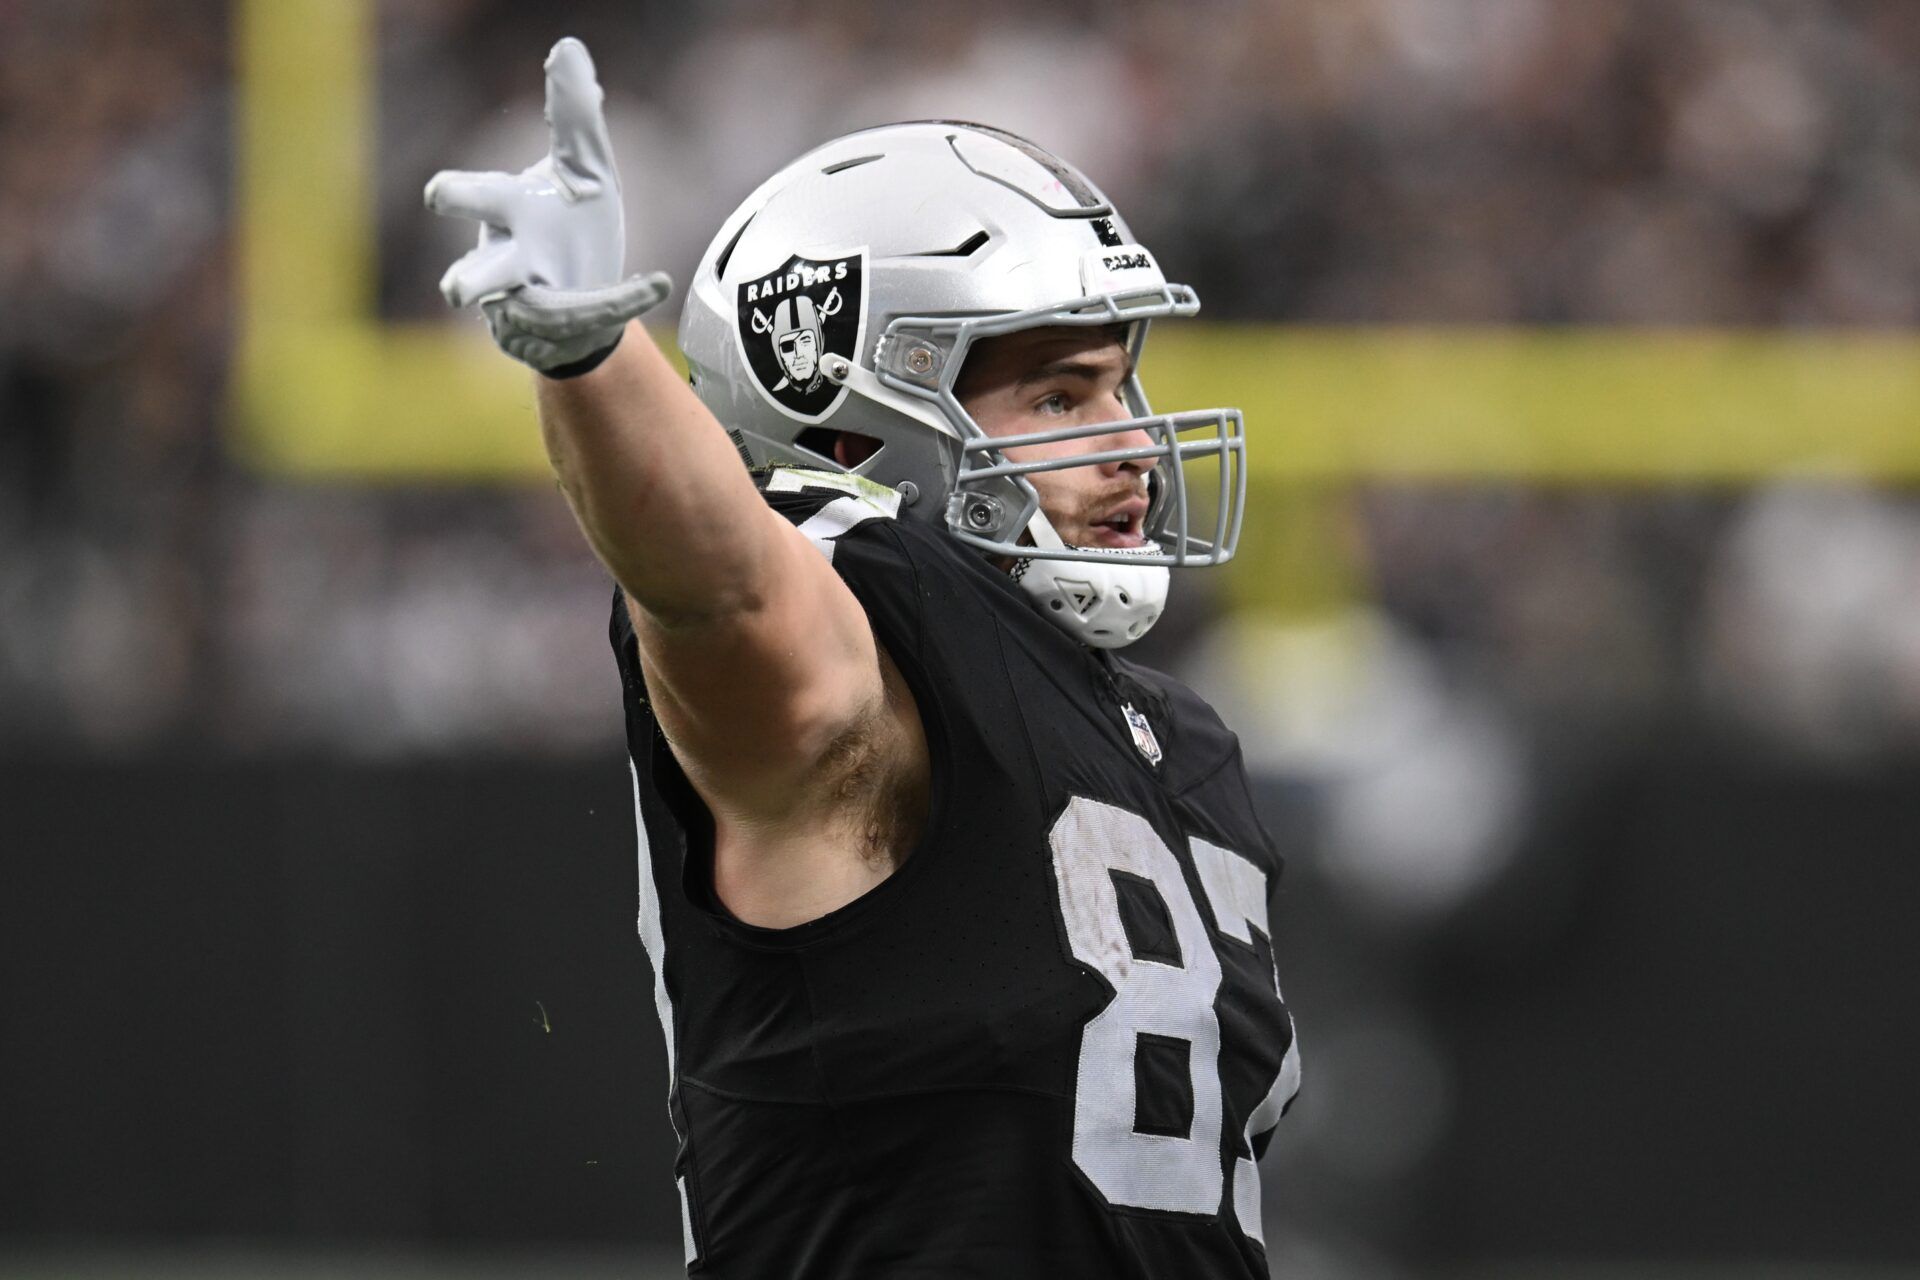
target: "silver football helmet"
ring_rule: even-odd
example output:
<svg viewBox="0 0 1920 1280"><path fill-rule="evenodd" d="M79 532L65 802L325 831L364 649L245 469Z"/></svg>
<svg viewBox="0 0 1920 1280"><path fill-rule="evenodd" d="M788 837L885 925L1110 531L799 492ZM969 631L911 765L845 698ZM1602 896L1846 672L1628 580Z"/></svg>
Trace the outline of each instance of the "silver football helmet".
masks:
<svg viewBox="0 0 1920 1280"><path fill-rule="evenodd" d="M1168 566L1219 564L1231 557L1238 537L1245 490L1243 423L1237 408L1155 415L1134 375L1121 388L1129 420L989 438L953 390L970 347L977 340L1040 326L1125 326L1136 368L1151 319L1195 315L1200 301L1188 286L1169 283L1105 198L1078 170L1021 138L981 125L936 121L890 125L849 134L806 154L762 184L723 224L692 278L679 336L697 393L726 427L747 463L846 471L832 458L834 432L855 432L880 444L853 472L899 491L901 516L942 523L958 540L987 554L1015 559L1015 575L1047 617L1087 644L1117 648L1143 635L1164 608ZM1065 544L1047 519L1028 475L1119 460L1148 462L1149 506L1139 549L1084 548ZM1024 446L1129 433L1138 428L1152 444L1041 461L1011 461L1006 452ZM1200 513L1184 464L1206 458L1214 464L1210 511Z"/></svg>

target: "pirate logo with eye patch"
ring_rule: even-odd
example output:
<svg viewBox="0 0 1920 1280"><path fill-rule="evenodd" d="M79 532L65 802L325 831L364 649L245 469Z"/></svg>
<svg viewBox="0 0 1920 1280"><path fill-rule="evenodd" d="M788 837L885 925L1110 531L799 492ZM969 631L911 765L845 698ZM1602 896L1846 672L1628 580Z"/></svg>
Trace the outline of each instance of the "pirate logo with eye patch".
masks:
<svg viewBox="0 0 1920 1280"><path fill-rule="evenodd" d="M744 356L762 393L781 411L803 421L820 422L837 406L846 389L825 376L823 363L830 354L856 361L863 335L865 310L863 286L866 250L825 261L794 255L780 268L737 285L738 322L736 333Z"/></svg>

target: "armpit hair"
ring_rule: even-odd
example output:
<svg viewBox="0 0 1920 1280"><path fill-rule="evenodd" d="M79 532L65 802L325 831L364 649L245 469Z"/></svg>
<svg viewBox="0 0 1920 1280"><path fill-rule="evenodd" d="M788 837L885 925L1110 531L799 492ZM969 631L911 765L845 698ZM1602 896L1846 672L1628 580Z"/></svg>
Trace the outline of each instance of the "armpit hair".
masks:
<svg viewBox="0 0 1920 1280"><path fill-rule="evenodd" d="M835 738L822 755L819 763L830 807L846 816L847 830L863 860L874 866L897 867L907 853L906 845L916 813L915 806L893 755L888 730L898 712L897 676L885 681L885 695Z"/></svg>

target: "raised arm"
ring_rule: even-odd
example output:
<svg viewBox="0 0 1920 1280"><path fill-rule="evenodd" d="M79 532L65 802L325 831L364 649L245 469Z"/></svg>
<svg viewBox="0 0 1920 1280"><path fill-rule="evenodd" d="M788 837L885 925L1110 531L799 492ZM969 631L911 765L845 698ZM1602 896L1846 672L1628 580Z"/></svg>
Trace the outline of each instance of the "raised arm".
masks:
<svg viewBox="0 0 1920 1280"><path fill-rule="evenodd" d="M723 430L633 318L666 296L665 276L621 277L624 249L619 187L593 66L583 45L569 38L556 45L546 64L551 153L520 175L443 172L426 188L429 208L482 223L480 245L449 269L441 288L453 306L479 302L502 349L538 370L538 402L545 443L561 486L589 542L627 594L656 712L684 768L716 816L732 859L717 875L757 887L750 898L792 896L792 871L811 883L836 856L829 842L792 838L831 826L836 793L814 771L853 738L924 753L917 716L875 641L862 608L822 555L762 500ZM777 924L782 911L749 912Z"/></svg>
<svg viewBox="0 0 1920 1280"><path fill-rule="evenodd" d="M806 803L814 765L838 740L884 710L880 658L864 612L824 556L760 497L724 432L635 321L613 355L594 372L569 380L540 379L538 400L546 445L563 489L585 534L627 593L656 712L704 796L744 819L778 820Z"/></svg>

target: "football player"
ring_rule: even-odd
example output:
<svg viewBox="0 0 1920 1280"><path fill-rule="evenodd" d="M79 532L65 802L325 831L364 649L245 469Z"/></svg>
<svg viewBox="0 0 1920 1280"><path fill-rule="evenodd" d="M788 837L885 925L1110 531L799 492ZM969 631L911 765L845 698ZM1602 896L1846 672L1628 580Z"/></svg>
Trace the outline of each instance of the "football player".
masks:
<svg viewBox="0 0 1920 1280"><path fill-rule="evenodd" d="M623 685L640 839L640 922L668 1057L688 1269L713 1276L1265 1277L1257 1158L1299 1082L1292 1028L1275 976L1269 906L1281 863L1254 813L1236 739L1190 690L1117 656L1161 614L1170 566L1225 561L1240 524L1242 435L1237 410L1153 415L1135 372L1150 321L1194 314L1193 291L1168 282L1100 192L1074 168L1023 139L972 123L922 122L865 130L824 144L771 177L723 224L694 274L679 337L692 377L683 381L634 318L667 295L663 275L624 277L620 194L593 67L582 44L564 39L546 62L551 154L520 174L443 172L426 189L430 208L481 223L480 242L441 283L453 306L479 303L498 345L537 371L539 416L554 469L584 533L617 581L611 628ZM779 345L804 327L820 377Z"/></svg>

